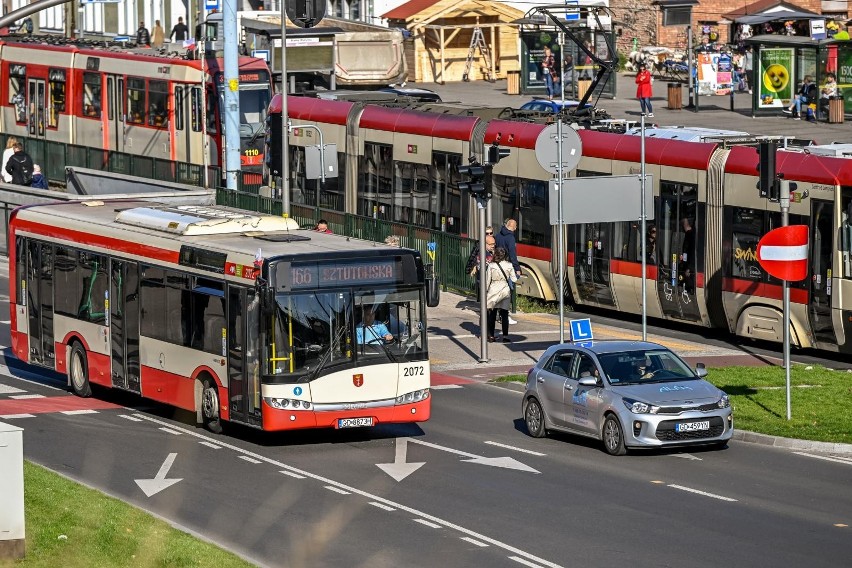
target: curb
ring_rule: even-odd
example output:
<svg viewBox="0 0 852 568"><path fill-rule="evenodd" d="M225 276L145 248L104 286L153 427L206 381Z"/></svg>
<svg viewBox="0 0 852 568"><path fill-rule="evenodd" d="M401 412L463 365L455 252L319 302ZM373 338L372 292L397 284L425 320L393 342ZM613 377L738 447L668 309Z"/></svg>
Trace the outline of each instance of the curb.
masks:
<svg viewBox="0 0 852 568"><path fill-rule="evenodd" d="M731 440L770 446L785 449L811 451L852 456L852 444L824 442L785 438L735 429Z"/></svg>

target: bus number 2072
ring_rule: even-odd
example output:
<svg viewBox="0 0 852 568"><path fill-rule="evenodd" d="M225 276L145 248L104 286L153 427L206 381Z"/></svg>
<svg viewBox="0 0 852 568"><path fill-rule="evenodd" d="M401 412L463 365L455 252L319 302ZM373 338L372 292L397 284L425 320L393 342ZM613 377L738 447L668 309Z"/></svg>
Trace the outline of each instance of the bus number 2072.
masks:
<svg viewBox="0 0 852 568"><path fill-rule="evenodd" d="M423 366L413 366L411 367L404 367L403 370L404 371L403 376L422 376L426 373Z"/></svg>

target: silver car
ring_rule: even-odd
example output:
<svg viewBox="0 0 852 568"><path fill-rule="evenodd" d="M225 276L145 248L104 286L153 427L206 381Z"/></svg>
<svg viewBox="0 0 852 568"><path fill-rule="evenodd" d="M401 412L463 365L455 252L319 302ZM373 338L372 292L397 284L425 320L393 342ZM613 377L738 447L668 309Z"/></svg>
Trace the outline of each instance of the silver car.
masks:
<svg viewBox="0 0 852 568"><path fill-rule="evenodd" d="M702 363L694 371L680 357L664 346L648 342L614 341L594 341L580 344L561 344L550 347L528 373L522 409L528 432L535 437L544 437L550 429L592 437L603 441L605 450L611 455L624 455L628 448L674 446L700 444L724 447L733 434L733 418L728 395L702 378L708 374Z"/></svg>

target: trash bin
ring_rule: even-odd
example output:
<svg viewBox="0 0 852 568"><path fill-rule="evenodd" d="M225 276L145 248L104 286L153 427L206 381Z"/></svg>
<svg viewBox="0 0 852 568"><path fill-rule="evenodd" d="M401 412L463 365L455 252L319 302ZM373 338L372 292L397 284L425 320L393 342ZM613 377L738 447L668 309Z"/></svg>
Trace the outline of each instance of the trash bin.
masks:
<svg viewBox="0 0 852 568"><path fill-rule="evenodd" d="M577 82L577 99L580 100L584 97L590 86L592 81L589 79L579 79Z"/></svg>
<svg viewBox="0 0 852 568"><path fill-rule="evenodd" d="M668 108L671 110L682 110L682 87L680 83L670 82L668 85Z"/></svg>
<svg viewBox="0 0 852 568"><path fill-rule="evenodd" d="M520 95L520 71L507 71L507 94L512 95Z"/></svg>
<svg viewBox="0 0 852 568"><path fill-rule="evenodd" d="M829 112L828 123L835 123L835 124L844 122L844 100L842 96L834 96L829 98Z"/></svg>

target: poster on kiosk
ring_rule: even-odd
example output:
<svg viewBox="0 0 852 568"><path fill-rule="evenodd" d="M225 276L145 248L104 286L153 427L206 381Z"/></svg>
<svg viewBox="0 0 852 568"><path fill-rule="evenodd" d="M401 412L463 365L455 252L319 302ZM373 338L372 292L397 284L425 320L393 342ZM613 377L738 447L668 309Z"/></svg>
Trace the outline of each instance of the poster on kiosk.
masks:
<svg viewBox="0 0 852 568"><path fill-rule="evenodd" d="M759 100L758 109L782 108L789 105L794 93L794 71L793 67L794 57L794 50L790 48L761 49L758 71Z"/></svg>

